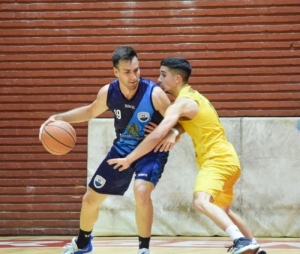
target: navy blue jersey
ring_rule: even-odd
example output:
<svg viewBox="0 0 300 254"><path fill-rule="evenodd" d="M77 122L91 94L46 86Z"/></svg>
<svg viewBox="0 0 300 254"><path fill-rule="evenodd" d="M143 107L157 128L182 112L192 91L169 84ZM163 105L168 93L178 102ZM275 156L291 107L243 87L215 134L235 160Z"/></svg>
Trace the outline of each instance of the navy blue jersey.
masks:
<svg viewBox="0 0 300 254"><path fill-rule="evenodd" d="M145 132L144 133L144 128L150 121L159 124L163 118L161 114L157 111L155 109L152 102L152 94L153 88L158 84L146 79L140 78L138 88L136 93L129 101L121 92L118 80L114 80L109 86L107 100L107 106L114 114L114 125L117 137L114 142L114 144L118 152L122 155L127 154L134 150L137 145L143 140Z"/></svg>

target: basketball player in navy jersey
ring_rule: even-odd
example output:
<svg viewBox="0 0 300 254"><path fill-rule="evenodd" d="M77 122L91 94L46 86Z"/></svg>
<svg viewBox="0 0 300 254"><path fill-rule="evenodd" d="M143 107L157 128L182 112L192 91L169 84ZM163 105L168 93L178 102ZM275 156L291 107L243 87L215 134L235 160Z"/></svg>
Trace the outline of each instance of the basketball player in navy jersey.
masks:
<svg viewBox="0 0 300 254"><path fill-rule="evenodd" d="M74 238L70 244L66 245L63 254L76 254L91 253L93 249L91 242L92 238L91 234L95 223L98 217L100 204L106 199L108 195L123 195L128 188L132 178L135 174L134 191L136 206L136 220L139 238L139 254L148 254L152 223L153 219L153 209L151 197L151 193L159 180L166 164L168 156L168 152L151 152L142 158L136 161L128 170L122 171L116 170L106 162L112 158L122 158L128 155L143 140L147 123L151 122L160 123L167 108L171 104L168 98L161 88L151 81L140 77L139 61L136 53L133 48L126 46L121 46L114 52L112 57L114 74L117 79L101 88L94 102L89 105L73 109L67 112L51 116L40 128L40 132L48 122L56 120L62 120L71 123L77 123L87 121L99 115L109 109L114 113L114 124L116 133L116 137L111 148L106 157L99 166L91 180L82 201L82 205L80 217L80 226L78 236Z"/></svg>

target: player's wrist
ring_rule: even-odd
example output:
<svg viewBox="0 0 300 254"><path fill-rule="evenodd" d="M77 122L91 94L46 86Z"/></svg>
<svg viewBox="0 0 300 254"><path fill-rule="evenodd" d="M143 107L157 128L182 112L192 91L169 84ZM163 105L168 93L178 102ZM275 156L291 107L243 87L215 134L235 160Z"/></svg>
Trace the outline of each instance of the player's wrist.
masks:
<svg viewBox="0 0 300 254"><path fill-rule="evenodd" d="M57 121L55 120L61 120L63 119L59 119L58 115L53 115L49 117L49 119Z"/></svg>
<svg viewBox="0 0 300 254"><path fill-rule="evenodd" d="M171 130L175 135L176 136L180 135L179 134L179 132L176 128L172 127L174 128L171 128Z"/></svg>
<svg viewBox="0 0 300 254"><path fill-rule="evenodd" d="M127 162L130 166L134 161L132 157L131 154L130 154L126 156L126 157Z"/></svg>

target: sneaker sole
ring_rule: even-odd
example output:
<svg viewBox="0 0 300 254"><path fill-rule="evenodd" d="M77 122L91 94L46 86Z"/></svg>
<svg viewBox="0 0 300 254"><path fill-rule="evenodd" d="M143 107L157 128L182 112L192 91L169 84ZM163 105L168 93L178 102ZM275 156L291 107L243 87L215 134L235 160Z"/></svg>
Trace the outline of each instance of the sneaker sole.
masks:
<svg viewBox="0 0 300 254"><path fill-rule="evenodd" d="M93 254L94 252L93 253L94 249L90 250L92 251L86 252L88 251L77 250L76 252L80 251L80 254ZM67 252L63 252L62 254L66 253ZM73 252L72 251L72 253L73 253Z"/></svg>
<svg viewBox="0 0 300 254"><path fill-rule="evenodd" d="M256 254L258 250L261 247L258 245L251 245L246 246L243 248L237 251L232 253L233 254Z"/></svg>
<svg viewBox="0 0 300 254"><path fill-rule="evenodd" d="M92 254L93 252L93 248L91 251L87 252L82 252L82 254Z"/></svg>
<svg viewBox="0 0 300 254"><path fill-rule="evenodd" d="M93 254L93 250L89 252L80 252L83 254ZM61 253L64 254L66 252Z"/></svg>

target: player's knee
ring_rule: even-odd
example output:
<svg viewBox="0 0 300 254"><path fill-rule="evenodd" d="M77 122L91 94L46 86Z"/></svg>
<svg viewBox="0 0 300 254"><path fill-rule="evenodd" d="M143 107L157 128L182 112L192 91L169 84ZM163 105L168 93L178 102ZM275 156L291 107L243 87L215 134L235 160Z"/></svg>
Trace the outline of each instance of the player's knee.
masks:
<svg viewBox="0 0 300 254"><path fill-rule="evenodd" d="M151 193L152 189L145 185L139 185L134 188L134 192L136 203L140 205L145 205L150 202L151 202Z"/></svg>
<svg viewBox="0 0 300 254"><path fill-rule="evenodd" d="M193 207L198 211L202 213L206 213L205 212L207 209L207 207L210 203L210 201L206 199L202 198L198 196L199 197L194 197L193 202Z"/></svg>
<svg viewBox="0 0 300 254"><path fill-rule="evenodd" d="M87 193L83 196L82 201L82 206L87 208L91 210L97 209L99 207L100 203L88 193Z"/></svg>
<svg viewBox="0 0 300 254"><path fill-rule="evenodd" d="M87 206L92 206L93 204L93 202L87 193L83 196L82 201L82 205Z"/></svg>
<svg viewBox="0 0 300 254"><path fill-rule="evenodd" d="M194 198L193 203L193 205L194 209L198 211L203 213L204 211L205 204L199 200L195 200Z"/></svg>

